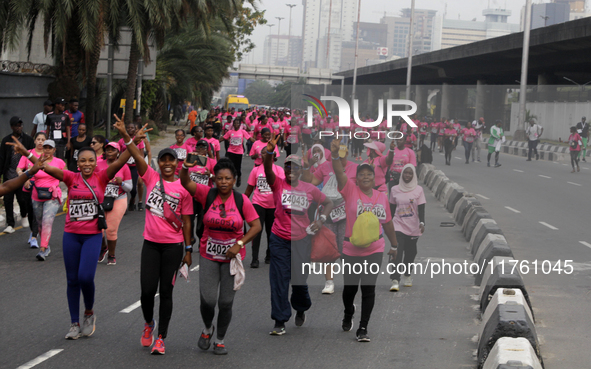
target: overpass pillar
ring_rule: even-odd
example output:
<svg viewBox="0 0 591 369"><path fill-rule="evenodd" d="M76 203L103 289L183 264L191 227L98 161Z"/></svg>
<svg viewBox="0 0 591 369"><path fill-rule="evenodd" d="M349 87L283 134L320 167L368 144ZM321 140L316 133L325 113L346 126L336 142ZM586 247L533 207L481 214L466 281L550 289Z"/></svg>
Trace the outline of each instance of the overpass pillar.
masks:
<svg viewBox="0 0 591 369"><path fill-rule="evenodd" d="M539 101L552 102L555 100L556 92L556 87L550 84L552 82L553 76L544 73L539 75L538 76L537 96L536 100Z"/></svg>
<svg viewBox="0 0 591 369"><path fill-rule="evenodd" d="M389 99L395 99L397 98L396 94L396 91L394 87L389 87L388 93L389 95Z"/></svg>
<svg viewBox="0 0 591 369"><path fill-rule="evenodd" d="M475 109L474 120L481 118L479 117L484 117L485 110L486 90L486 82L483 80L478 80L476 88L476 98Z"/></svg>
<svg viewBox="0 0 591 369"><path fill-rule="evenodd" d="M374 92L372 88L368 88L367 91L367 113L371 115L373 115L373 110L377 105L376 106L377 101L375 101L375 96Z"/></svg>
<svg viewBox="0 0 591 369"><path fill-rule="evenodd" d="M441 113L440 117L444 117L448 119L450 118L451 93L451 86L447 83L443 83L442 86L441 107Z"/></svg>

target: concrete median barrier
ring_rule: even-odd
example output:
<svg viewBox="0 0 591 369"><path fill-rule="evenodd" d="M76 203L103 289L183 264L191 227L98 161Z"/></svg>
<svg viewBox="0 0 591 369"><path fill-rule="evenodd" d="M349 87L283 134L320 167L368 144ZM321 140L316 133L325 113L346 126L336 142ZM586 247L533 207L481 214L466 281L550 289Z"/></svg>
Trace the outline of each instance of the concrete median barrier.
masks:
<svg viewBox="0 0 591 369"><path fill-rule="evenodd" d="M451 182L447 177L443 177L435 189L434 194L437 199L441 202L443 198L444 191L450 186Z"/></svg>
<svg viewBox="0 0 591 369"><path fill-rule="evenodd" d="M472 207L477 206L481 207L481 203L475 198L470 196L464 196L462 200L460 200L454 209L454 218L457 224L463 226L465 218L468 212Z"/></svg>
<svg viewBox="0 0 591 369"><path fill-rule="evenodd" d="M478 368L483 368L484 364L487 360L494 346L499 339L503 337L507 337L516 338L520 337L524 338L530 343L537 358L542 362L537 334L534 323L526 312L525 306L516 303L513 301L510 303L497 305L487 321L483 322L484 326L478 345Z"/></svg>
<svg viewBox="0 0 591 369"><path fill-rule="evenodd" d="M425 184L428 188L428 184L431 179L434 175L435 173L435 169L431 170L428 170L425 174L424 181L423 179L424 186Z"/></svg>
<svg viewBox="0 0 591 369"><path fill-rule="evenodd" d="M498 234L503 235L502 231L499 227L497 223L492 219L484 218L479 221L474 230L470 239L470 246L471 254L475 255L483 241L488 234Z"/></svg>
<svg viewBox="0 0 591 369"><path fill-rule="evenodd" d="M481 369L542 369L543 367L536 355L536 353L530 342L526 338L520 337L516 338L508 337L501 337L496 342L483 365Z"/></svg>
<svg viewBox="0 0 591 369"><path fill-rule="evenodd" d="M417 171L418 181L424 182L425 177L428 172L434 170L435 170L435 166L431 164L421 164L417 167Z"/></svg>
<svg viewBox="0 0 591 369"><path fill-rule="evenodd" d="M469 211L464 220L463 227L463 232L465 239L469 242L471 238L473 232L476 226L481 219L492 219L491 215L481 206L474 206Z"/></svg>
<svg viewBox="0 0 591 369"><path fill-rule="evenodd" d="M466 192L465 189L456 183L453 183L448 193L444 199L444 203L448 212L453 213L456 205L459 200L464 196Z"/></svg>
<svg viewBox="0 0 591 369"><path fill-rule="evenodd" d="M536 322L534 316L521 290L519 289L514 289L505 288L501 289L498 289L492 297L486 310L482 315L481 319L484 323L488 322L494 311L498 305L505 304L516 304L524 306L525 310L532 322ZM482 336L483 330L485 324L483 324L480 331L479 336L480 338Z"/></svg>
<svg viewBox="0 0 591 369"><path fill-rule="evenodd" d="M524 283L518 267L515 267L517 261L510 257L504 257L496 256L492 258L492 263L487 265L480 285L479 294L480 310L484 313L489 303L490 299L499 288L516 288L521 290L530 308L532 308L528 293L524 285Z"/></svg>
<svg viewBox="0 0 591 369"><path fill-rule="evenodd" d="M513 259L514 256L511 249L502 235L490 234L483 242L483 244L476 256L474 262L481 266L485 266L496 257L507 257ZM479 274L475 274L475 285L481 285L485 271L481 270Z"/></svg>
<svg viewBox="0 0 591 369"><path fill-rule="evenodd" d="M436 190L439 185L444 178L447 178L444 173L440 171L436 171L434 176L431 180L431 182L429 186L430 190L435 193Z"/></svg>

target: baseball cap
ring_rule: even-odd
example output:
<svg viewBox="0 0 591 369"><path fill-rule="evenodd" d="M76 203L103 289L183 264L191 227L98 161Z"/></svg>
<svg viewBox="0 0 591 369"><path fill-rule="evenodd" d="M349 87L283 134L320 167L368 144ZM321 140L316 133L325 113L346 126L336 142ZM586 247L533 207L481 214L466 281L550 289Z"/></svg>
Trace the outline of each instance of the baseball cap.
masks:
<svg viewBox="0 0 591 369"><path fill-rule="evenodd" d="M362 163L357 166L356 175L362 170L364 169L368 169L373 173L375 174L375 170L373 166L371 164L367 163Z"/></svg>
<svg viewBox="0 0 591 369"><path fill-rule="evenodd" d="M172 155L175 160L178 160L177 152L170 148L165 148L160 151L158 155L158 161L165 155Z"/></svg>
<svg viewBox="0 0 591 369"><path fill-rule="evenodd" d="M49 146L53 148L57 147L56 146L55 142L52 140L46 140L43 142L43 146Z"/></svg>
<svg viewBox="0 0 591 369"><path fill-rule="evenodd" d="M339 147L339 151L338 153L340 158L345 158L348 152L348 146L346 145L341 144Z"/></svg>
<svg viewBox="0 0 591 369"><path fill-rule="evenodd" d="M22 119L21 118L17 116L13 116L10 120L10 125L13 126L20 124L18 123L23 123Z"/></svg>
<svg viewBox="0 0 591 369"><path fill-rule="evenodd" d="M120 146L117 142L110 142L105 146L110 146L118 150L119 151L121 151Z"/></svg>
<svg viewBox="0 0 591 369"><path fill-rule="evenodd" d="M53 106L53 102L52 101L48 99L49 100L44 100L46 101L42 104L45 106Z"/></svg>
<svg viewBox="0 0 591 369"><path fill-rule="evenodd" d="M364 146L375 151L379 156L383 156L383 155L382 151L385 150L385 145L380 142L373 141L375 142L368 143L364 143Z"/></svg>
<svg viewBox="0 0 591 369"><path fill-rule="evenodd" d="M67 103L65 99L60 97L61 98L57 98L54 102L54 106L56 104L65 104Z"/></svg>
<svg viewBox="0 0 591 369"><path fill-rule="evenodd" d="M291 154L293 155L289 155L285 160L285 163L291 162L296 164L300 166L303 166L303 160L299 155Z"/></svg>
<svg viewBox="0 0 591 369"><path fill-rule="evenodd" d="M200 147L200 146L204 147L208 147L208 142L205 140L202 139L200 140L196 143L196 147Z"/></svg>

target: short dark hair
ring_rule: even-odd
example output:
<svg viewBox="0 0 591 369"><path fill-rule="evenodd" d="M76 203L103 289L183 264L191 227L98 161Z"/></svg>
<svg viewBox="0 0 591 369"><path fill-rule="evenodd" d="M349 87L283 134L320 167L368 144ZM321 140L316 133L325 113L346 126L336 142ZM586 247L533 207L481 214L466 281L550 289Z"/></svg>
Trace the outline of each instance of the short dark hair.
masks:
<svg viewBox="0 0 591 369"><path fill-rule="evenodd" d="M47 135L46 132L42 131L38 132L34 135L34 139L35 141L38 137L38 136L42 135L46 137L44 138L47 139Z"/></svg>
<svg viewBox="0 0 591 369"><path fill-rule="evenodd" d="M74 98L73 98L68 102L71 103L76 103L78 102L79 104L79 100Z"/></svg>
<svg viewBox="0 0 591 369"><path fill-rule="evenodd" d="M221 170L227 169L230 170L234 178L238 177L237 176L237 171L234 165L230 159L228 158L221 158L214 167L214 172L217 176L217 173Z"/></svg>
<svg viewBox="0 0 591 369"><path fill-rule="evenodd" d="M175 131L175 136L178 132L182 132L183 135L186 135L185 131L182 129L178 129L176 130Z"/></svg>
<svg viewBox="0 0 591 369"><path fill-rule="evenodd" d="M82 147L78 152L78 156L79 158L81 154L86 151L91 151L94 155L96 159L96 153L93 148L86 146L87 147ZM104 157L103 158L104 160Z"/></svg>

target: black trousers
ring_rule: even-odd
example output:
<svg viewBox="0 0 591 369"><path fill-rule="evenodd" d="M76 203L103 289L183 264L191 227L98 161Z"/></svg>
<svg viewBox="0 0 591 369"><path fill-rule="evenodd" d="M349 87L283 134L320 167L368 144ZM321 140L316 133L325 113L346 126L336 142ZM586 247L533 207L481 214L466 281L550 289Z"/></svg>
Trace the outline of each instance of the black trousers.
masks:
<svg viewBox="0 0 591 369"><path fill-rule="evenodd" d="M269 248L272 225L273 225L274 219L275 208L268 209L254 203L254 207L259 217L261 223L261 227L265 228L267 239L267 248L265 256L267 260L270 256L270 252ZM252 256L253 260L259 260L259 253L261 240L262 236L262 232L259 232L252 242Z"/></svg>
<svg viewBox="0 0 591 369"><path fill-rule="evenodd" d="M14 210L14 202L15 196L20 208L20 213L23 218L27 216L28 207L24 193L21 186L18 189L5 195L4 196L4 204L6 211L6 222L7 226L15 227ZM32 203L31 206L32 209ZM33 216L34 219L34 213Z"/></svg>
<svg viewBox="0 0 591 369"><path fill-rule="evenodd" d="M453 139L449 138L444 138L444 144L445 156L446 162L451 162L451 157L453 149Z"/></svg>
<svg viewBox="0 0 591 369"><path fill-rule="evenodd" d="M237 171L237 177L240 178L242 173L241 171L242 161L243 156L244 155L227 152L227 157L231 160L235 167Z"/></svg>
<svg viewBox="0 0 591 369"><path fill-rule="evenodd" d="M353 264L363 265L367 261L367 265L376 264L381 265L383 254L381 251L364 257L355 257L342 254L343 264L351 264L351 273L348 271L343 271L344 281L344 287L342 297L344 308L344 313L351 316L354 312L354 301L360 284L362 296L360 328L367 328L375 302L375 290L378 274L368 273L354 273Z"/></svg>
<svg viewBox="0 0 591 369"><path fill-rule="evenodd" d="M158 335L162 335L162 339L166 338L169 323L171 318L173 307L173 292L175 277L183 257L183 243L163 244L155 243L144 239L141 257L141 269L140 273L141 293L141 305L144 318L147 323L152 323L154 312L154 299L156 293L159 289L160 299L159 314Z"/></svg>
<svg viewBox="0 0 591 369"><path fill-rule="evenodd" d="M32 201L32 192L27 192L23 191L23 197L26 203L27 209L27 215L29 222L30 228L32 235L32 237L37 237L38 235L38 226L37 219L34 213Z"/></svg>
<svg viewBox="0 0 591 369"><path fill-rule="evenodd" d="M395 261L390 260L397 268L391 271L395 272L389 276L391 280L399 280L401 274L397 271L405 271L404 274L406 276L410 276L413 272L410 267L410 263L414 263L415 258L417 254L417 248L418 236L409 236L401 232L396 231L396 238L398 242L398 250ZM397 266L401 263L405 264L405 268L400 267L399 269Z"/></svg>
<svg viewBox="0 0 591 369"><path fill-rule="evenodd" d="M135 203L135 199L137 194L137 192L138 174L136 166L129 166L130 172L131 172L132 182L132 189L130 192L130 203ZM142 201L141 198L140 201Z"/></svg>
<svg viewBox="0 0 591 369"><path fill-rule="evenodd" d="M537 147L539 140L529 140L528 143L528 159L530 159L531 161L532 156L532 152L536 155L538 155Z"/></svg>

